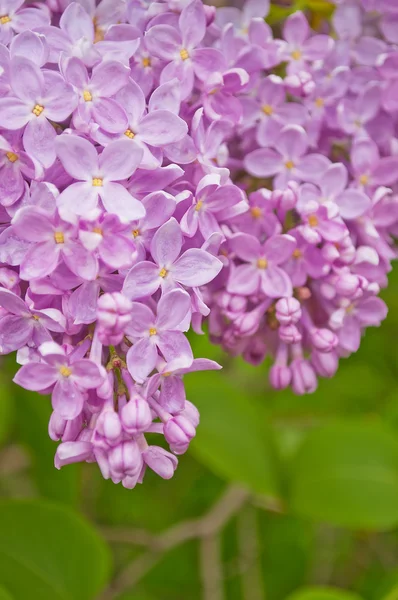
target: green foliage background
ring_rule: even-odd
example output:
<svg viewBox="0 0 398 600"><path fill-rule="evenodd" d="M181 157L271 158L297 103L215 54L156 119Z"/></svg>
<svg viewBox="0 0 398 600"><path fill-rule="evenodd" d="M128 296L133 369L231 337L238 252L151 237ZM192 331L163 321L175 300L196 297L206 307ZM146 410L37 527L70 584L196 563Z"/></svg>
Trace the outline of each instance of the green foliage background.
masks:
<svg viewBox="0 0 398 600"><path fill-rule="evenodd" d="M58 471L53 468L54 443L47 437L50 399L23 391L10 383L15 367L13 357L3 361L0 377L0 600L266 600L398 600L398 359L396 349L398 334L398 270L383 295L391 310L383 327L367 331L359 353L341 362L338 374L331 380L322 380L316 394L300 397L268 388L267 365L255 369L240 360L231 360L203 337L191 338L195 356L211 357L225 365L223 372L191 374L185 378L189 397L201 410L201 426L188 454L182 457L173 481L163 481L149 471L144 484L131 492L102 479L95 465L74 465ZM308 8L328 18L332 6L324 0L297 0L290 8L272 7L269 20L273 25L297 8Z"/></svg>

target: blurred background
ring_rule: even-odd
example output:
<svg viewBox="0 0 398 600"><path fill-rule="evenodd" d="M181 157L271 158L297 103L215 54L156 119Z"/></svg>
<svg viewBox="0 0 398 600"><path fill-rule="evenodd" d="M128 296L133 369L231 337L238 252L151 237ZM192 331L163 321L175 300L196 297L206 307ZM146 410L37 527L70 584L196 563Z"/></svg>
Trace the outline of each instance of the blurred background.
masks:
<svg viewBox="0 0 398 600"><path fill-rule="evenodd" d="M57 472L52 465L56 446L46 435L51 406L48 398L23 391L10 382L15 366L13 356L2 363L0 386L0 600L112 600L398 600L398 379L396 343L398 336L398 270L383 295L391 311L380 329L368 329L359 353L341 362L338 374L331 380L323 380L316 394L296 397L290 391L274 392L267 385L267 365L257 368L224 356L203 337L192 337L195 356L210 356L226 365L222 372L191 374L185 377L189 398L200 408L202 418L198 434L171 481L163 481L149 470L142 486L130 491L102 479L96 465L74 465Z"/></svg>
<svg viewBox="0 0 398 600"><path fill-rule="evenodd" d="M0 600L260 600L398 600L398 354L398 270L390 276L390 287L382 294L389 307L389 316L380 329L368 329L358 354L341 361L339 372L332 380L322 380L315 394L299 397L289 391L275 392L267 384L267 364L256 368L226 356L203 337L191 337L195 356L213 358L224 365L223 372L191 374L185 377L188 397L202 412L198 434L171 481L164 481L148 470L144 484L131 491L103 480L96 465L74 465L57 472L52 464L56 446L47 436L50 399L24 391L10 382L16 369L14 356L2 360L0 375ZM277 20L284 11L282 2L272 8Z"/></svg>

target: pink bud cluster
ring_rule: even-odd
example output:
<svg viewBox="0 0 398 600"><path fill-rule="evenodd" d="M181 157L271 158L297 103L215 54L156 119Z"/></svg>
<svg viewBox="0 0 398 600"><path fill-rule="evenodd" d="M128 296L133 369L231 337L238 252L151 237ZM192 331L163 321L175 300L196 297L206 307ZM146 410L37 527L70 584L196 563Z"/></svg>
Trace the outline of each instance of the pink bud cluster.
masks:
<svg viewBox="0 0 398 600"><path fill-rule="evenodd" d="M0 353L16 352L20 368L14 380L24 388L51 395L53 411L49 427L50 438L61 441L54 460L57 468L75 461L97 462L104 477L130 488L142 482L147 467L169 479L196 432L200 415L186 397L182 376L193 371L221 368L211 360L194 358L186 333L191 327L200 334L205 320L211 341L257 365L268 354L274 358L269 380L277 390L290 385L299 394L315 390L318 376L333 376L341 358L357 350L365 327L379 324L387 312L378 295L396 254L393 245L398 219L398 64L395 1L378 1L376 19L373 2L339 1L331 23L325 22L321 33L311 31L305 15L300 10L286 19L279 39L265 21L271 4L266 0L247 0L242 8L216 9L197 0L80 0L51 0L25 8L22 1L3 0L0 28ZM170 449L148 443L148 433L161 434Z"/></svg>

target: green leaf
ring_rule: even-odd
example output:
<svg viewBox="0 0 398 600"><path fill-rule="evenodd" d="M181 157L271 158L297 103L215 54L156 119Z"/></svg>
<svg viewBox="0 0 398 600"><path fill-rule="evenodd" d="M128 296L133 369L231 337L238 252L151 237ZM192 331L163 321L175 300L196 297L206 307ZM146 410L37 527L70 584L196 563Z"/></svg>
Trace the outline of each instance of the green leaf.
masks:
<svg viewBox="0 0 398 600"><path fill-rule="evenodd" d="M33 597L42 600L89 600L95 597L103 588L108 579L110 563L107 546L93 528L81 517L65 507L54 505L39 501L1 500L0 505L0 584L4 585L18 600Z"/></svg>
<svg viewBox="0 0 398 600"><path fill-rule="evenodd" d="M383 599L384 600L398 600L398 585L391 590L389 592Z"/></svg>
<svg viewBox="0 0 398 600"><path fill-rule="evenodd" d="M13 596L2 586L0 586L0 600L14 600Z"/></svg>
<svg viewBox="0 0 398 600"><path fill-rule="evenodd" d="M190 374L185 380L188 398L197 406L201 414L201 421L198 431L198 436L192 444L192 451L199 460L220 476L226 479L243 484L255 492L272 496L278 496L279 487L276 473L277 467L271 431L265 422L259 418L253 398L244 392L234 383L233 376L218 372Z"/></svg>
<svg viewBox="0 0 398 600"><path fill-rule="evenodd" d="M291 506L297 513L315 519L324 520L333 524L357 528L384 530L398 524L398 441L394 435L378 421L372 422L341 422L317 428L307 435L298 451L292 465Z"/></svg>
<svg viewBox="0 0 398 600"><path fill-rule="evenodd" d="M308 587L298 591L289 596L286 600L361 600L361 597L354 593L342 589L331 587Z"/></svg>
<svg viewBox="0 0 398 600"><path fill-rule="evenodd" d="M13 391L10 383L10 379L6 371L2 371L0 378L0 444L3 444L7 439L13 424L14 416L14 398L12 397Z"/></svg>

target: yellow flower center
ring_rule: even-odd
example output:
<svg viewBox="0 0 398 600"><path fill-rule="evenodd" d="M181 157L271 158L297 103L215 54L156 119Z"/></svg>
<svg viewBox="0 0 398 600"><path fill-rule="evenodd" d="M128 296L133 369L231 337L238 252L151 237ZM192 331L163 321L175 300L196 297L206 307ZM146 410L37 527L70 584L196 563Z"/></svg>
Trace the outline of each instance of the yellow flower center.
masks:
<svg viewBox="0 0 398 600"><path fill-rule="evenodd" d="M2 24L3 25L8 23L11 22L11 18L7 15L5 15L0 17L0 24Z"/></svg>
<svg viewBox="0 0 398 600"><path fill-rule="evenodd" d="M187 60L189 58L189 54L187 50L184 47L180 52L180 56L183 61Z"/></svg>
<svg viewBox="0 0 398 600"><path fill-rule="evenodd" d="M317 108L321 108L323 107L325 103L323 98L319 97L315 100L315 105Z"/></svg>
<svg viewBox="0 0 398 600"><path fill-rule="evenodd" d="M285 166L288 170L292 170L295 166L294 162L290 160L288 160L285 164Z"/></svg>
<svg viewBox="0 0 398 600"><path fill-rule="evenodd" d="M262 111L264 114L269 116L273 114L274 111L272 106L268 105L263 105L262 107Z"/></svg>
<svg viewBox="0 0 398 600"><path fill-rule="evenodd" d="M157 333L157 332L156 328L150 328L149 331L149 335L152 336L156 335Z"/></svg>
<svg viewBox="0 0 398 600"><path fill-rule="evenodd" d="M268 266L268 262L265 258L261 258L257 260L257 266L259 269L263 269L263 270L267 268Z"/></svg>
<svg viewBox="0 0 398 600"><path fill-rule="evenodd" d="M167 270L164 268L163 267L159 273L159 275L161 278L165 278L167 274Z"/></svg>
<svg viewBox="0 0 398 600"><path fill-rule="evenodd" d="M195 207L195 211L200 211L200 209L201 209L203 205L203 201L199 200L201 201L198 201Z"/></svg>
<svg viewBox="0 0 398 600"><path fill-rule="evenodd" d="M132 234L134 238L137 238L140 234L140 230L138 229L136 229L132 231Z"/></svg>
<svg viewBox="0 0 398 600"><path fill-rule="evenodd" d="M36 315L32 315L32 316L35 321L39 321L39 317Z"/></svg>
<svg viewBox="0 0 398 600"><path fill-rule="evenodd" d="M63 232L56 231L55 233L54 231L54 239L56 243L56 244L60 244L64 243L64 236Z"/></svg>
<svg viewBox="0 0 398 600"><path fill-rule="evenodd" d="M300 60L302 57L302 52L300 50L296 50L291 53L291 58L292 56L293 60Z"/></svg>
<svg viewBox="0 0 398 600"><path fill-rule="evenodd" d="M64 377L68 377L72 374L72 370L68 367L63 365L59 369L60 374Z"/></svg>
<svg viewBox="0 0 398 600"><path fill-rule="evenodd" d="M44 109L44 106L37 104L36 104L32 110L32 112L35 116L39 117L42 113Z"/></svg>
<svg viewBox="0 0 398 600"><path fill-rule="evenodd" d="M297 248L293 251L292 257L293 255L293 258L298 259L302 257L303 255L301 250Z"/></svg>
<svg viewBox="0 0 398 600"><path fill-rule="evenodd" d="M348 314L352 313L355 307L355 305L353 304L351 304L348 306L347 307L345 311L347 315Z"/></svg>
<svg viewBox="0 0 398 600"><path fill-rule="evenodd" d="M99 227L95 227L94 229L93 227L93 232L98 234L102 236L103 234L103 230Z"/></svg>
<svg viewBox="0 0 398 600"><path fill-rule="evenodd" d="M89 102L92 101L92 95L90 91L88 90L84 90L83 93L83 98L85 102Z"/></svg>
<svg viewBox="0 0 398 600"><path fill-rule="evenodd" d="M366 174L364 174L360 176L359 179L360 184L364 186L368 184L369 182L369 176Z"/></svg>
<svg viewBox="0 0 398 600"><path fill-rule="evenodd" d="M98 177L92 179L92 186L95 187L102 187L103 185L103 179Z"/></svg>
<svg viewBox="0 0 398 600"><path fill-rule="evenodd" d="M309 222L310 227L314 228L315 227L318 225L318 219L316 215L310 215L308 219L308 224Z"/></svg>
<svg viewBox="0 0 398 600"><path fill-rule="evenodd" d="M252 207L250 210L250 212L253 218L258 219L262 216L262 209L259 207Z"/></svg>
<svg viewBox="0 0 398 600"><path fill-rule="evenodd" d="M96 43L104 40L105 34L104 30L100 27L98 25L97 18L95 17L93 18L94 30L94 43Z"/></svg>
<svg viewBox="0 0 398 600"><path fill-rule="evenodd" d="M124 135L131 139L133 139L135 137L135 133L129 129L127 129L124 133Z"/></svg>
<svg viewBox="0 0 398 600"><path fill-rule="evenodd" d="M18 159L18 155L11 151L6 153L6 156L11 163L13 163L17 161Z"/></svg>
<svg viewBox="0 0 398 600"><path fill-rule="evenodd" d="M144 68L152 66L151 65L151 59L148 57L143 57L142 61L142 65Z"/></svg>

